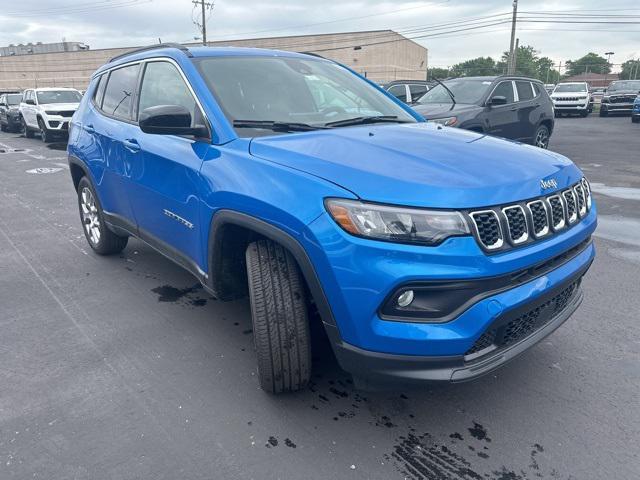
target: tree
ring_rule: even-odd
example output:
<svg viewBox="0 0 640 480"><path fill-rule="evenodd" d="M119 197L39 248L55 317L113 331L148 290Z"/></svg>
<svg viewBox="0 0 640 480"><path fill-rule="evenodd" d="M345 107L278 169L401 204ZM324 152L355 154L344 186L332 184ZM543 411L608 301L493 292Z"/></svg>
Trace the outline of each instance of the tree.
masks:
<svg viewBox="0 0 640 480"><path fill-rule="evenodd" d="M595 53L591 52L576 60L569 60L566 62L567 68L567 75L572 76L590 72L603 74L611 72L611 66L607 60L607 59Z"/></svg>
<svg viewBox="0 0 640 480"><path fill-rule="evenodd" d="M450 75L450 70L445 68L439 68L435 67L433 68L429 68L428 71L428 80L432 80L435 78L441 79L448 78Z"/></svg>
<svg viewBox="0 0 640 480"><path fill-rule="evenodd" d="M627 80L628 79L640 79L640 60L628 60L622 64L622 70L618 78Z"/></svg>
<svg viewBox="0 0 640 480"><path fill-rule="evenodd" d="M453 76L479 76L496 75L498 72L495 61L490 57L480 57L468 60L454 65L451 70Z"/></svg>

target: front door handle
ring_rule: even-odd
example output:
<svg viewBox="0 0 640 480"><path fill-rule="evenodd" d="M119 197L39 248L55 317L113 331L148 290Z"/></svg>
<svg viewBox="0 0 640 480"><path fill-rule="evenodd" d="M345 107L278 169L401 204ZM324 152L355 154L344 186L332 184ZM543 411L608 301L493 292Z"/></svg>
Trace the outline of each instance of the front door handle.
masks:
<svg viewBox="0 0 640 480"><path fill-rule="evenodd" d="M89 124L90 125L83 125L83 128L86 132L91 133L95 133L95 129L94 129L93 125Z"/></svg>
<svg viewBox="0 0 640 480"><path fill-rule="evenodd" d="M133 139L125 139L123 142L124 146L130 151L136 153L134 152L138 152L141 148L137 140Z"/></svg>

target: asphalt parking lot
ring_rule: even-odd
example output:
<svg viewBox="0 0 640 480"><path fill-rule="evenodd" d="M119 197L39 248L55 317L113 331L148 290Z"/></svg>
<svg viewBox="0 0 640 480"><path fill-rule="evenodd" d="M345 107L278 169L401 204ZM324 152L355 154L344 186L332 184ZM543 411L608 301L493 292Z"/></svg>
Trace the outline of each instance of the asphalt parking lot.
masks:
<svg viewBox="0 0 640 480"><path fill-rule="evenodd" d="M305 393L275 397L261 392L256 379L248 301L219 302L202 292L193 277L135 239L121 255L107 258L92 254L83 236L63 143L45 146L40 140L0 133L0 466L0 479L93 479L449 479L462 480L573 479L637 479L640 471L640 286L640 127L628 119L591 117L558 119L550 148L574 159L592 182L601 217L596 240L599 255L584 282L585 302L568 322L538 346L494 374L471 383L372 393L356 391L325 350L316 353L313 383Z"/></svg>

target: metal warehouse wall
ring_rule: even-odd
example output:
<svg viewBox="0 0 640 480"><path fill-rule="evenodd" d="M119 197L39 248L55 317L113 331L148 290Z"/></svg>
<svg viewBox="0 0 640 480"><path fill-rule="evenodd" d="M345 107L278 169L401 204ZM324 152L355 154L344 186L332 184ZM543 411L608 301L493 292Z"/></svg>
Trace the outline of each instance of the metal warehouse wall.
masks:
<svg viewBox="0 0 640 480"><path fill-rule="evenodd" d="M232 46L270 48L302 52L311 51L349 66L373 80L380 83L398 79L426 79L428 49L390 30L330 34L239 40L219 42L209 42L209 46ZM65 86L85 89L92 73L112 57L138 47L127 48L105 49L0 57L0 91L17 91L26 88L52 86Z"/></svg>

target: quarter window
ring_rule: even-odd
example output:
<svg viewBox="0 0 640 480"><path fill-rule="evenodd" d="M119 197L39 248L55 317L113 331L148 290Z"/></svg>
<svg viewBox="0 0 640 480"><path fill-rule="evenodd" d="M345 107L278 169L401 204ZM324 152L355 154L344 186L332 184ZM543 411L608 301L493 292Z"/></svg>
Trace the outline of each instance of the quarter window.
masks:
<svg viewBox="0 0 640 480"><path fill-rule="evenodd" d="M101 108L106 86L108 74L105 74L100 77L99 82L94 94L94 102L97 107Z"/></svg>
<svg viewBox="0 0 640 480"><path fill-rule="evenodd" d="M512 83L511 81L504 81L499 84L494 91L491 98L498 96L503 96L507 99L507 104L514 102L514 93Z"/></svg>
<svg viewBox="0 0 640 480"><path fill-rule="evenodd" d="M516 86L518 94L519 101L525 101L533 99L533 91L530 82L522 81L516 81Z"/></svg>
<svg viewBox="0 0 640 480"><path fill-rule="evenodd" d="M136 86L140 65L136 64L111 71L106 88L102 105L102 109L106 114L127 120L131 119L132 107L133 103L132 99Z"/></svg>
<svg viewBox="0 0 640 480"><path fill-rule="evenodd" d="M532 83L534 89L535 95L535 97L538 97L541 93L541 87L536 83Z"/></svg>
<svg viewBox="0 0 640 480"><path fill-rule="evenodd" d="M193 96L176 67L170 63L166 62L149 62L146 66L140 93L139 107L137 111L141 112L147 108L162 105L177 105L185 107L191 113L192 126L203 124L202 116Z"/></svg>

